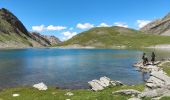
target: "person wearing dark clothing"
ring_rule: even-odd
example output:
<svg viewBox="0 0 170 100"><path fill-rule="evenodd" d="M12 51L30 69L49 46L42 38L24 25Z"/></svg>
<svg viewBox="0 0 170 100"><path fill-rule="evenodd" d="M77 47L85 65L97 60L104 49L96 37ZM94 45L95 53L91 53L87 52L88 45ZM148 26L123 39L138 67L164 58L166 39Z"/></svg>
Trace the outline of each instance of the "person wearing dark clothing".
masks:
<svg viewBox="0 0 170 100"><path fill-rule="evenodd" d="M152 52L151 59L152 65L154 65L155 59L155 54L156 53Z"/></svg>
<svg viewBox="0 0 170 100"><path fill-rule="evenodd" d="M147 65L148 61L148 59L145 53L143 53L142 60L143 60L143 64L144 66Z"/></svg>

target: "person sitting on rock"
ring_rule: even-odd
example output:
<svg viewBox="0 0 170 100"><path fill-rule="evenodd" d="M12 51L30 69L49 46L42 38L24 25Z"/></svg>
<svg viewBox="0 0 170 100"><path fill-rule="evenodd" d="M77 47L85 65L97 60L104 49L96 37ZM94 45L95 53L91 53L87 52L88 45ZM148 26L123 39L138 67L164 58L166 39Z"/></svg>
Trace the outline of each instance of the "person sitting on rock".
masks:
<svg viewBox="0 0 170 100"><path fill-rule="evenodd" d="M143 60L143 64L144 66L148 64L148 59L145 53L143 53L142 60Z"/></svg>
<svg viewBox="0 0 170 100"><path fill-rule="evenodd" d="M156 53L152 52L151 59L152 65L154 65L155 59L155 54Z"/></svg>

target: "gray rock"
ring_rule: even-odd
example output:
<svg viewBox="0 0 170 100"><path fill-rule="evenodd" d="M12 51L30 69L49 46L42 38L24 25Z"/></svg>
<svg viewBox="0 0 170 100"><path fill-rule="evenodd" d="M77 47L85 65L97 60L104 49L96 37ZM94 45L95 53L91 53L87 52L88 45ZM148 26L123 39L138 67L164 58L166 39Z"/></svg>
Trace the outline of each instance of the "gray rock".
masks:
<svg viewBox="0 0 170 100"><path fill-rule="evenodd" d="M105 76L103 77L101 77L100 80L100 85L101 83L103 87L106 87L110 85L110 83L111 79Z"/></svg>
<svg viewBox="0 0 170 100"><path fill-rule="evenodd" d="M151 73L151 76L153 76L165 82L165 86L166 85L170 84L170 77L163 73L159 71L155 71Z"/></svg>
<svg viewBox="0 0 170 100"><path fill-rule="evenodd" d="M137 95L141 93L142 92L132 89L122 89L124 90L119 90L111 93L116 94L120 94L133 95Z"/></svg>
<svg viewBox="0 0 170 100"><path fill-rule="evenodd" d="M153 76L152 76L147 80L146 85L148 87L154 89L162 87L165 85L165 82Z"/></svg>
<svg viewBox="0 0 170 100"><path fill-rule="evenodd" d="M105 76L103 77L101 77L100 80L96 80L96 79L88 82L89 85L91 86L92 90L96 91L101 90L102 90L107 87L112 85L113 86L123 85L122 84L120 81L111 81L111 79Z"/></svg>
<svg viewBox="0 0 170 100"><path fill-rule="evenodd" d="M101 85L99 80L93 80L88 82L92 89L93 90L95 91L102 90L105 88Z"/></svg>
<svg viewBox="0 0 170 100"><path fill-rule="evenodd" d="M132 98L127 99L129 100L142 100L139 98L134 98L136 97Z"/></svg>
<svg viewBox="0 0 170 100"><path fill-rule="evenodd" d="M123 83L119 81L110 81L110 84L113 86L118 86L123 85Z"/></svg>
<svg viewBox="0 0 170 100"><path fill-rule="evenodd" d="M149 91L145 91L138 95L138 97L142 98L145 97L151 97L151 98L155 97L159 97L165 94L169 93L169 90L164 88L160 88L152 90Z"/></svg>

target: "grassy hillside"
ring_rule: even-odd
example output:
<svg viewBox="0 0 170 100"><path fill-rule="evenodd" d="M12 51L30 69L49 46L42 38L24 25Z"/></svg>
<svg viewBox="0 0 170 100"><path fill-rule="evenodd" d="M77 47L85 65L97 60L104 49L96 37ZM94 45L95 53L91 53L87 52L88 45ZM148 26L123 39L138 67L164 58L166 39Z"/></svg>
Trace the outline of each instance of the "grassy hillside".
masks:
<svg viewBox="0 0 170 100"><path fill-rule="evenodd" d="M91 29L87 31L83 32L64 42L59 45L60 46L64 46L78 44L82 46L90 46L102 48L113 48L121 46L123 46L135 48L142 47L146 47L159 44L170 44L170 37L168 36L161 36L157 35L145 34L143 32L131 29L120 27L115 26L113 27L99 27Z"/></svg>

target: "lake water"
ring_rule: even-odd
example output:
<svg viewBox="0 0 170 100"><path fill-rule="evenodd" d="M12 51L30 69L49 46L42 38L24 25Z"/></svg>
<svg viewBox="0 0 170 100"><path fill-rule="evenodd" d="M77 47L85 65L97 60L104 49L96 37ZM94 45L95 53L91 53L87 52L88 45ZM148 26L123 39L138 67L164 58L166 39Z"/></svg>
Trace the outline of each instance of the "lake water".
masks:
<svg viewBox="0 0 170 100"><path fill-rule="evenodd" d="M44 82L45 84L62 88L68 88L72 89L83 88L87 88L89 87L87 82L93 79L98 79L103 76L106 76L114 80L119 80L126 84L137 84L143 82L143 73L136 71L134 67L132 67L133 63L134 63L140 60L142 55L142 50L117 50L95 49L18 49L14 50L0 50L0 88L12 87L19 86L31 86L36 83L40 82ZM156 54L162 55L158 58L168 57L169 53L165 52L157 53Z"/></svg>

